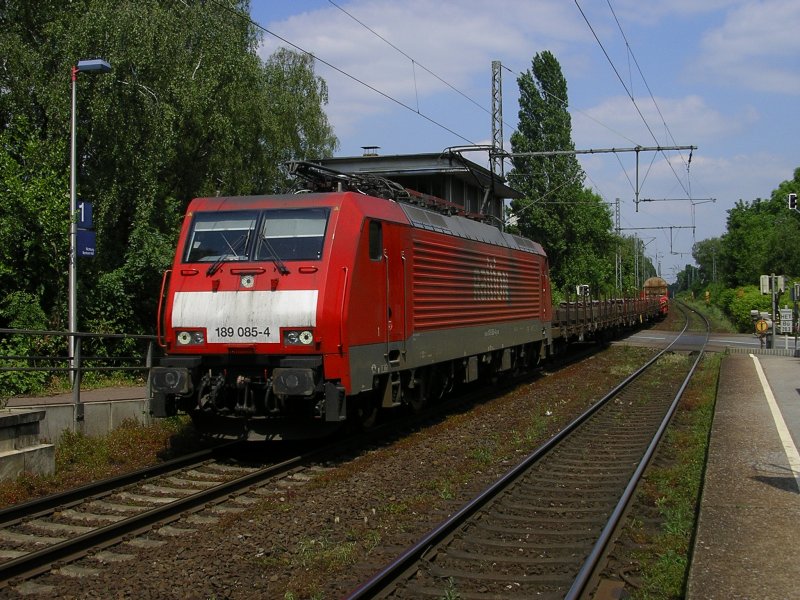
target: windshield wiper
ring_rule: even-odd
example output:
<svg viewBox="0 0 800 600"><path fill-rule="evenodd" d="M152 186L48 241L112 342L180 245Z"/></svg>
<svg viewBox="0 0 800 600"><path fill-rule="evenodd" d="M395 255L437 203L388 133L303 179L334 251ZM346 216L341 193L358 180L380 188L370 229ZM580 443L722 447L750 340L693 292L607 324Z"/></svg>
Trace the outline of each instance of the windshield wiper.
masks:
<svg viewBox="0 0 800 600"><path fill-rule="evenodd" d="M249 238L250 230L240 236L233 244L228 243L226 238L224 238L229 248L230 252L222 253L217 259L207 270L206 275L209 277L213 275L229 257L234 257L238 256L238 248L246 246L246 242Z"/></svg>
<svg viewBox="0 0 800 600"><path fill-rule="evenodd" d="M259 242L266 247L270 255L270 257L281 275L287 275L291 272L289 270L265 236L261 236Z"/></svg>

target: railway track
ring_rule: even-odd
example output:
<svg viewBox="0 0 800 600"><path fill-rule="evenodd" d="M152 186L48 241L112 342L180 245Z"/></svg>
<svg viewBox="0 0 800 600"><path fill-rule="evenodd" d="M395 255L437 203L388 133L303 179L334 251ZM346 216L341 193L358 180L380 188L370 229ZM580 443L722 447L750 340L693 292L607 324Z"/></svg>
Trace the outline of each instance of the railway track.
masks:
<svg viewBox="0 0 800 600"><path fill-rule="evenodd" d="M687 322L679 338L520 464L349 595L349 599L446 597L471 598L583 598L594 587L593 579L616 528L702 354L705 343L696 344L690 352L669 352L686 335L690 322L698 319L682 307Z"/></svg>
<svg viewBox="0 0 800 600"><path fill-rule="evenodd" d="M77 560L91 554L104 563L127 559L126 549L161 545L161 538L191 531L191 527L200 527L223 515L240 511L276 490L265 487L266 483L287 477L302 481L299 471L308 467L308 461L318 450L311 454L285 457L268 465L251 466L238 461L220 447L125 475L19 505L0 511L0 588L15 587L35 576L51 570L58 570L63 574L79 574L87 568L69 566ZM172 524L182 518L186 521L177 529Z"/></svg>
<svg viewBox="0 0 800 600"><path fill-rule="evenodd" d="M386 438L407 433L448 408L449 404L443 403L420 415L410 414L380 426L322 446L298 456L283 449L284 456L265 465L247 466L232 458L238 442L197 453L133 472L0 510L0 589L15 588L22 593L43 593L32 579L49 572L78 577L93 574L93 567L75 566L80 559L90 556L107 563L129 559L132 549L160 545L169 537L187 533L226 514L238 512L290 486L301 484L311 478L304 471L320 471L329 462L369 443L384 443ZM476 390L466 396L467 401L485 394L485 390ZM276 448L271 445L269 454L276 459ZM267 485L280 480L279 487Z"/></svg>
<svg viewBox="0 0 800 600"><path fill-rule="evenodd" d="M258 468L200 455L184 459L183 464L161 465L158 473L148 470L41 501L0 512L0 588L14 588L20 592L48 593L45 588L54 578L39 579L37 575L49 572L70 577L89 575L94 568L102 569L102 564L131 559L139 549L167 543L170 537L188 534L222 515L239 511L278 491L277 486L264 484L282 478L284 485L302 485L313 473L306 474L304 470L329 465L345 453L338 443L304 456L290 456L279 464ZM404 436L407 427L417 428L426 415L409 415L408 419L393 420L383 432L380 427L365 434L349 438L346 446L361 448L372 439L385 443L387 437ZM446 410L447 406L437 404L432 407ZM59 583L55 583L53 593L57 593Z"/></svg>

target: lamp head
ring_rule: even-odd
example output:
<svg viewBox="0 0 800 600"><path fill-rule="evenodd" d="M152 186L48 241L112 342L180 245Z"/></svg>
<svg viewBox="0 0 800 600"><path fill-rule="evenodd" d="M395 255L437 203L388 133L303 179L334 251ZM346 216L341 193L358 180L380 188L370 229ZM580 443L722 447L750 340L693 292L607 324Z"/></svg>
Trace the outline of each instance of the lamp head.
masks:
<svg viewBox="0 0 800 600"><path fill-rule="evenodd" d="M77 63L77 70L80 72L97 72L106 73L111 71L111 67L109 63L102 59L91 59L89 60L82 60Z"/></svg>

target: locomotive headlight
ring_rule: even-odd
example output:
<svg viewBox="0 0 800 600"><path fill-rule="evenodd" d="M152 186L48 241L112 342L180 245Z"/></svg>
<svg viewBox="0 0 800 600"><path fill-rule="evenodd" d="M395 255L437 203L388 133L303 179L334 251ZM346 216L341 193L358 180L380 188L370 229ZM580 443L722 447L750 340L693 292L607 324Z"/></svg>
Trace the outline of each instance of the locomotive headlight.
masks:
<svg viewBox="0 0 800 600"><path fill-rule="evenodd" d="M203 344L205 341L205 336L203 331L187 331L183 330L177 332L176 337L177 343L180 345Z"/></svg>
<svg viewBox="0 0 800 600"><path fill-rule="evenodd" d="M289 330L284 332L284 344L289 345L309 345L313 343L314 339L313 332L310 330Z"/></svg>

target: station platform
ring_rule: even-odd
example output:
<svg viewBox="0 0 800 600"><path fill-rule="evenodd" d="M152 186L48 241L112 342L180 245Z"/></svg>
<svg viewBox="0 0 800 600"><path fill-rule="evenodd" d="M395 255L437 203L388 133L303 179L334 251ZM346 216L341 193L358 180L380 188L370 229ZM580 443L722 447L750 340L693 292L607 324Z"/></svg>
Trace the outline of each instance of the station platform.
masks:
<svg viewBox="0 0 800 600"><path fill-rule="evenodd" d="M685 598L689 600L730 599L776 599L799 598L798 565L800 558L800 457L797 449L800 444L800 358L753 353L730 353L722 363L697 528Z"/></svg>
<svg viewBox="0 0 800 600"><path fill-rule="evenodd" d="M44 410L45 416L40 422L40 433L44 441L56 442L65 431L79 431L90 436L100 436L108 433L127 420L133 420L144 423L150 421L147 388L143 386L132 386L86 390L82 390L80 396L81 410L79 411L72 392L49 396L35 397L11 397L6 405L8 409ZM82 412L83 420L78 418Z"/></svg>

